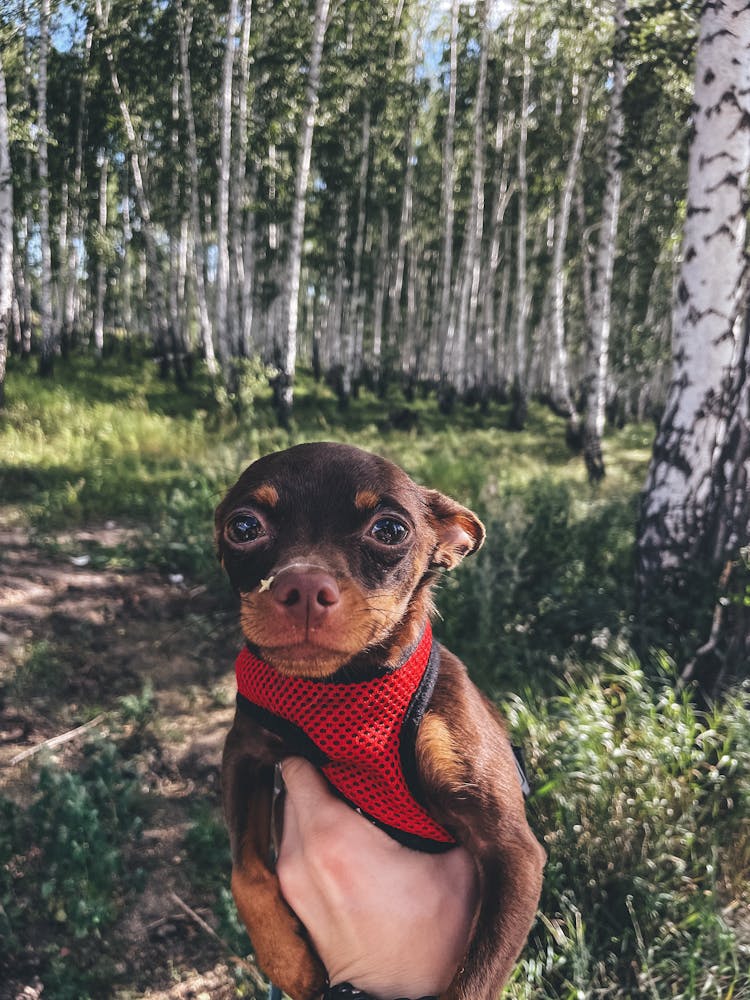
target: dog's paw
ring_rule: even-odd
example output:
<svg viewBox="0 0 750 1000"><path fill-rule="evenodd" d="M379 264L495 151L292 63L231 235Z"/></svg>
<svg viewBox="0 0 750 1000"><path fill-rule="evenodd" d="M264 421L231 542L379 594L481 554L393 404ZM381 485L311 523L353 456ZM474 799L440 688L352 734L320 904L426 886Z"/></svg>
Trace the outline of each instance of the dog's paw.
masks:
<svg viewBox="0 0 750 1000"><path fill-rule="evenodd" d="M326 974L322 963L302 940L298 939L296 943L291 941L285 941L282 947L276 949L273 956L257 955L261 966L272 981L294 1000L316 1000L322 993L326 983Z"/></svg>

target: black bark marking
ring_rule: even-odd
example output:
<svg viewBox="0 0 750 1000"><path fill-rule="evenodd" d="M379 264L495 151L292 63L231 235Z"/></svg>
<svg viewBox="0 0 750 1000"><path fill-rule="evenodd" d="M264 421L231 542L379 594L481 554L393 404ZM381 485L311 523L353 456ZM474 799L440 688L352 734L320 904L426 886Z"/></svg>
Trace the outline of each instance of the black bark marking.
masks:
<svg viewBox="0 0 750 1000"><path fill-rule="evenodd" d="M730 133L729 138L732 138L738 131L750 129L750 112L744 110L735 129Z"/></svg>
<svg viewBox="0 0 750 1000"><path fill-rule="evenodd" d="M697 206L693 204L689 204L687 207L687 217L691 219L694 215L703 214L709 214L711 210L708 206Z"/></svg>
<svg viewBox="0 0 750 1000"><path fill-rule="evenodd" d="M723 186L727 186L736 188L740 188L740 179L736 173L727 172L724 177L717 182L714 186L705 189L707 193L713 193L717 191Z"/></svg>
<svg viewBox="0 0 750 1000"><path fill-rule="evenodd" d="M734 234L730 226L726 223L722 223L715 231L703 237L704 243L707 244L711 242L716 236L725 236L733 242L734 240Z"/></svg>

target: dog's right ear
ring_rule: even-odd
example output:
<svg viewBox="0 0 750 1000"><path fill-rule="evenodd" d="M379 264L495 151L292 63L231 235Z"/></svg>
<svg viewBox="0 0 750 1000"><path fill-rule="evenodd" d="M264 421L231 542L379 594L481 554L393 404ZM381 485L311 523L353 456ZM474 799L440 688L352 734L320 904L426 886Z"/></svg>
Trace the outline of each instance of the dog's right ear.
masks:
<svg viewBox="0 0 750 1000"><path fill-rule="evenodd" d="M440 492L433 490L425 490L424 494L429 510L429 517L437 536L437 544L431 558L431 566L452 569L461 562L464 557L477 551L484 542L486 533L483 524L473 512Z"/></svg>

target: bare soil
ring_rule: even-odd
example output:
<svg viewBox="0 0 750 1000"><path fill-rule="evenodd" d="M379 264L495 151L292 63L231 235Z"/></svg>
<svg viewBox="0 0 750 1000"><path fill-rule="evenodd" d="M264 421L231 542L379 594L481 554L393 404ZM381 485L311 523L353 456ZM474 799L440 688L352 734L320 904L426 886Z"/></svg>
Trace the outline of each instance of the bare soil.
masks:
<svg viewBox="0 0 750 1000"><path fill-rule="evenodd" d="M18 755L96 718L95 730L107 732L122 696L141 693L147 680L153 684L156 712L139 759L148 793L147 827L138 848L138 865L146 871L145 889L135 895L116 930L120 957L117 966L121 1000L195 998L219 1000L236 996L230 968L220 945L174 901L173 892L210 925L214 916L184 870L184 836L200 799L218 810L219 763L223 741L233 715L233 660L241 640L226 596L154 573L97 569L73 551L127 544L129 532L115 525L95 526L63 538L65 555L48 552L32 544L20 518L0 506L0 793L20 801L33 793L35 755L19 762ZM0 984L0 998L45 997L33 969L33 944L29 943L31 959L13 982ZM83 733L50 751L67 766L75 768Z"/></svg>

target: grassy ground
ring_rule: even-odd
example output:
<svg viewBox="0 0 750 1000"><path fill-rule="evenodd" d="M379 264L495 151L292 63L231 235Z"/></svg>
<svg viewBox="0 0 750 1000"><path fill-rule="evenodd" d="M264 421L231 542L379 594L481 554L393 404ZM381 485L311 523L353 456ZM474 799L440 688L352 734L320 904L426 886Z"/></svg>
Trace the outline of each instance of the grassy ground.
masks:
<svg viewBox="0 0 750 1000"><path fill-rule="evenodd" d="M225 954L249 952L227 894L226 839L218 816L217 769L222 739L231 718L232 660L238 641L231 598L218 573L211 545L213 507L240 470L259 454L307 439L347 440L391 457L418 479L474 507L488 524L488 542L481 554L443 582L437 632L469 665L479 684L500 701L526 751L536 787L529 813L550 854L542 912L508 994L514 998L631 997L750 997L750 938L747 919L750 809L742 786L750 756L749 691L740 689L709 717L673 694L673 668L663 655L639 664L631 653L633 524L653 431L649 427L625 428L606 439L607 479L597 491L587 486L581 460L566 451L562 421L535 407L524 434L508 434L504 406L440 415L432 397L407 402L397 391L383 401L366 392L342 415L333 394L304 375L297 390L296 426L288 433L275 428L262 372L247 370L241 413L218 407L201 377L185 395L159 380L151 363L75 361L60 364L55 382L43 383L17 366L9 371L7 411L0 417L0 888L0 998L43 988L44 999L254 995L255 985ZM92 727L54 750L12 763L20 752L87 722ZM218 932L221 943L205 933L180 900Z"/></svg>

